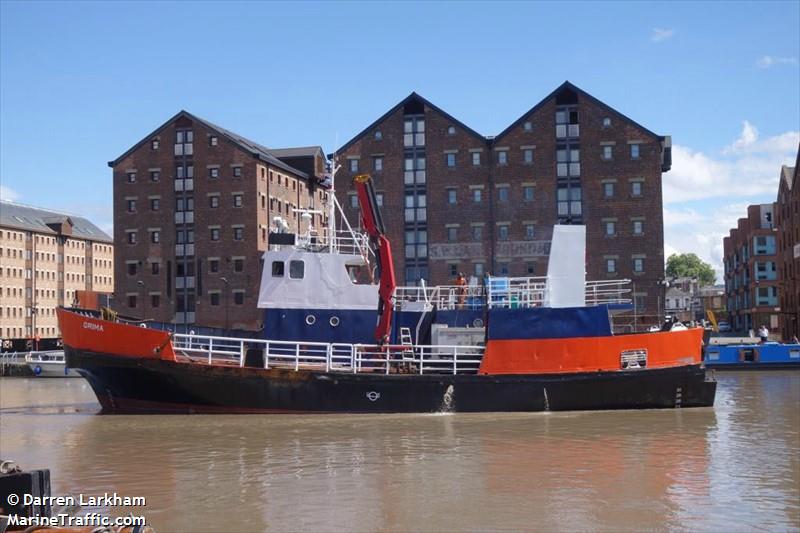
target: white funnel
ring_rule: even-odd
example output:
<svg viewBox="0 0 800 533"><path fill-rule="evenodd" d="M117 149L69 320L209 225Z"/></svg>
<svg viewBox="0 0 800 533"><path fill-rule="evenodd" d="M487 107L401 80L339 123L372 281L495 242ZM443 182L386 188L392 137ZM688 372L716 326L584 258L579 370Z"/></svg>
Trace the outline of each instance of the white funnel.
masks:
<svg viewBox="0 0 800 533"><path fill-rule="evenodd" d="M568 307L585 307L585 248L586 228L582 225L555 225L554 227L549 259L547 277L547 288L545 305L553 308Z"/></svg>

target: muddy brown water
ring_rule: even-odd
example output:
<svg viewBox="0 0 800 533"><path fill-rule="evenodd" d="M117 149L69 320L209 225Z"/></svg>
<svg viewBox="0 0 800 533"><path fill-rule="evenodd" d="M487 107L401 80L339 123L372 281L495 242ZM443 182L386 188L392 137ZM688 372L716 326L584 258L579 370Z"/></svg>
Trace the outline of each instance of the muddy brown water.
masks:
<svg viewBox="0 0 800 533"><path fill-rule="evenodd" d="M102 416L88 384L80 379L0 378L0 458L13 459L26 468L50 468L54 494L112 494L146 497L145 507L99 507L108 514L144 514L157 531L396 531L512 530L573 531L691 530L695 531L800 530L800 371L740 373L716 373L719 384L715 408L679 410L511 414L362 415Z"/></svg>

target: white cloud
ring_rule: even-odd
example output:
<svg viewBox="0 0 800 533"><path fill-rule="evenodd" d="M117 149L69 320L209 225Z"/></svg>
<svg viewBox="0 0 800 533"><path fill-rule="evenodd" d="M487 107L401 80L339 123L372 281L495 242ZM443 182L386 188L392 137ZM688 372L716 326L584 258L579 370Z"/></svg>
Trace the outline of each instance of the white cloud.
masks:
<svg viewBox="0 0 800 533"><path fill-rule="evenodd" d="M761 139L757 128L746 120L739 137L717 154L710 155L682 145L675 145L672 152L673 162L671 171L665 174L663 187L665 204L693 200L728 197L736 199L746 196L765 194L776 195L779 173L782 164L794 164L800 138L800 131L791 131Z"/></svg>
<svg viewBox="0 0 800 533"><path fill-rule="evenodd" d="M722 152L724 155L731 156L749 154L773 154L784 155L789 152L794 153L800 140L800 132L792 131L786 132L763 140L759 140L759 133L758 129L745 119L739 138L729 145L724 148Z"/></svg>
<svg viewBox="0 0 800 533"><path fill-rule="evenodd" d="M797 65L798 61L796 57L777 57L768 55L764 55L758 59L756 64L759 68L766 69L770 68L776 65Z"/></svg>
<svg viewBox="0 0 800 533"><path fill-rule="evenodd" d="M732 144L724 149L722 153L734 153L753 146L757 140L759 135L758 131L749 121L745 120L743 124L743 128L739 138Z"/></svg>
<svg viewBox="0 0 800 533"><path fill-rule="evenodd" d="M723 238L729 234L730 229L736 226L739 218L745 217L747 213L747 207L751 202L738 202L715 210L711 213L703 214L688 208L681 208L676 210L664 209L665 233L665 260L671 253L694 253L704 261L708 263L716 270L718 284L723 280Z"/></svg>
<svg viewBox="0 0 800 533"><path fill-rule="evenodd" d="M673 29L661 28L653 28L650 38L652 42L661 42L671 38L675 33Z"/></svg>
<svg viewBox="0 0 800 533"><path fill-rule="evenodd" d="M737 223L738 219L746 216L748 205L773 200L777 194L781 164L794 164L800 140L800 131L791 131L763 138L755 125L746 120L738 137L717 153L706 153L681 145L674 145L672 170L664 175L663 189L664 193L665 256L674 253L695 253L715 269L718 283L723 279L723 239ZM716 202L696 202L716 198ZM695 201L688 205L682 202Z"/></svg>
<svg viewBox="0 0 800 533"><path fill-rule="evenodd" d="M664 207L663 212L664 223L665 227L676 226L687 224L694 224L702 222L704 220L704 216L692 209L686 208L675 210Z"/></svg>
<svg viewBox="0 0 800 533"><path fill-rule="evenodd" d="M19 194L11 188L0 184L0 201L6 201L11 202L15 201L19 198Z"/></svg>

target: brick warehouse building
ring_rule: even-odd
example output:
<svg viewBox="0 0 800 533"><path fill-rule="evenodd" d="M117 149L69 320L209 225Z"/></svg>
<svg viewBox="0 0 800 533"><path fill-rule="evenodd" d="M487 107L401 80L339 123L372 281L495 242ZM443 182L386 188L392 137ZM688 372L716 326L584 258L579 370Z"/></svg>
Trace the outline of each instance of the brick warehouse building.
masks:
<svg viewBox="0 0 800 533"><path fill-rule="evenodd" d="M723 239L726 300L730 323L733 330L745 333L751 330L756 330L764 323L774 335L779 335L779 313L778 288L780 283L776 245L777 231L775 227L774 204L748 205L746 218L739 219L736 228L731 229L729 235Z"/></svg>
<svg viewBox="0 0 800 533"><path fill-rule="evenodd" d="M514 276L538 276L545 275L553 224L580 223L587 226L587 275L589 279L632 279L640 324L657 322L663 308L664 249L663 243L662 174L671 168L671 138L657 135L567 81L495 137L485 137L414 92L337 150L337 159L343 167L337 178L337 196L352 220L357 220L357 203L351 177L360 172L372 173L393 248L399 283L414 284L422 277L433 284L450 283L459 271L480 276L485 272Z"/></svg>
<svg viewBox="0 0 800 533"><path fill-rule="evenodd" d="M777 239L777 257L779 277L779 302L781 310L781 328L784 340L788 341L800 336L800 150L799 146L795 167L782 166L776 205L775 203L776 223L778 228Z"/></svg>
<svg viewBox="0 0 800 533"><path fill-rule="evenodd" d="M270 149L186 112L181 111L109 164L113 171L114 197L114 241L116 246L115 293L116 309L123 313L176 324L255 329L261 326L261 311L256 308L261 271L261 261L273 218L280 215L288 224L290 231L305 231L309 222L320 228L328 222L323 214L315 214L310 222L298 216L296 209L320 209L329 199L317 176L324 174L325 157L321 147Z"/></svg>
<svg viewBox="0 0 800 533"><path fill-rule="evenodd" d="M25 349L24 344L8 342L21 339L52 339L60 336L55 309L59 306L72 305L79 296L79 290L108 294L113 290L114 252L111 237L87 219L54 211L7 202L0 205L0 337L5 343L4 349Z"/></svg>

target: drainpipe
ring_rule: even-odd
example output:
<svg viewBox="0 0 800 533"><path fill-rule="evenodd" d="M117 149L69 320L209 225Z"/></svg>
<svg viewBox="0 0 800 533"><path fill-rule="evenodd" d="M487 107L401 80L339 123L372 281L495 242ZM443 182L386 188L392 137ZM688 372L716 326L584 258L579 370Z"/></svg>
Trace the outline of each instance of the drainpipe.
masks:
<svg viewBox="0 0 800 533"><path fill-rule="evenodd" d="M494 231L495 223L494 188L495 176L494 177L495 161L494 155L495 137L487 137L486 141L488 149L488 155L487 160L489 164L488 185L488 192L487 196L489 201L489 225L488 229L490 246L490 255L491 259L490 263L492 275L496 275L495 235Z"/></svg>

